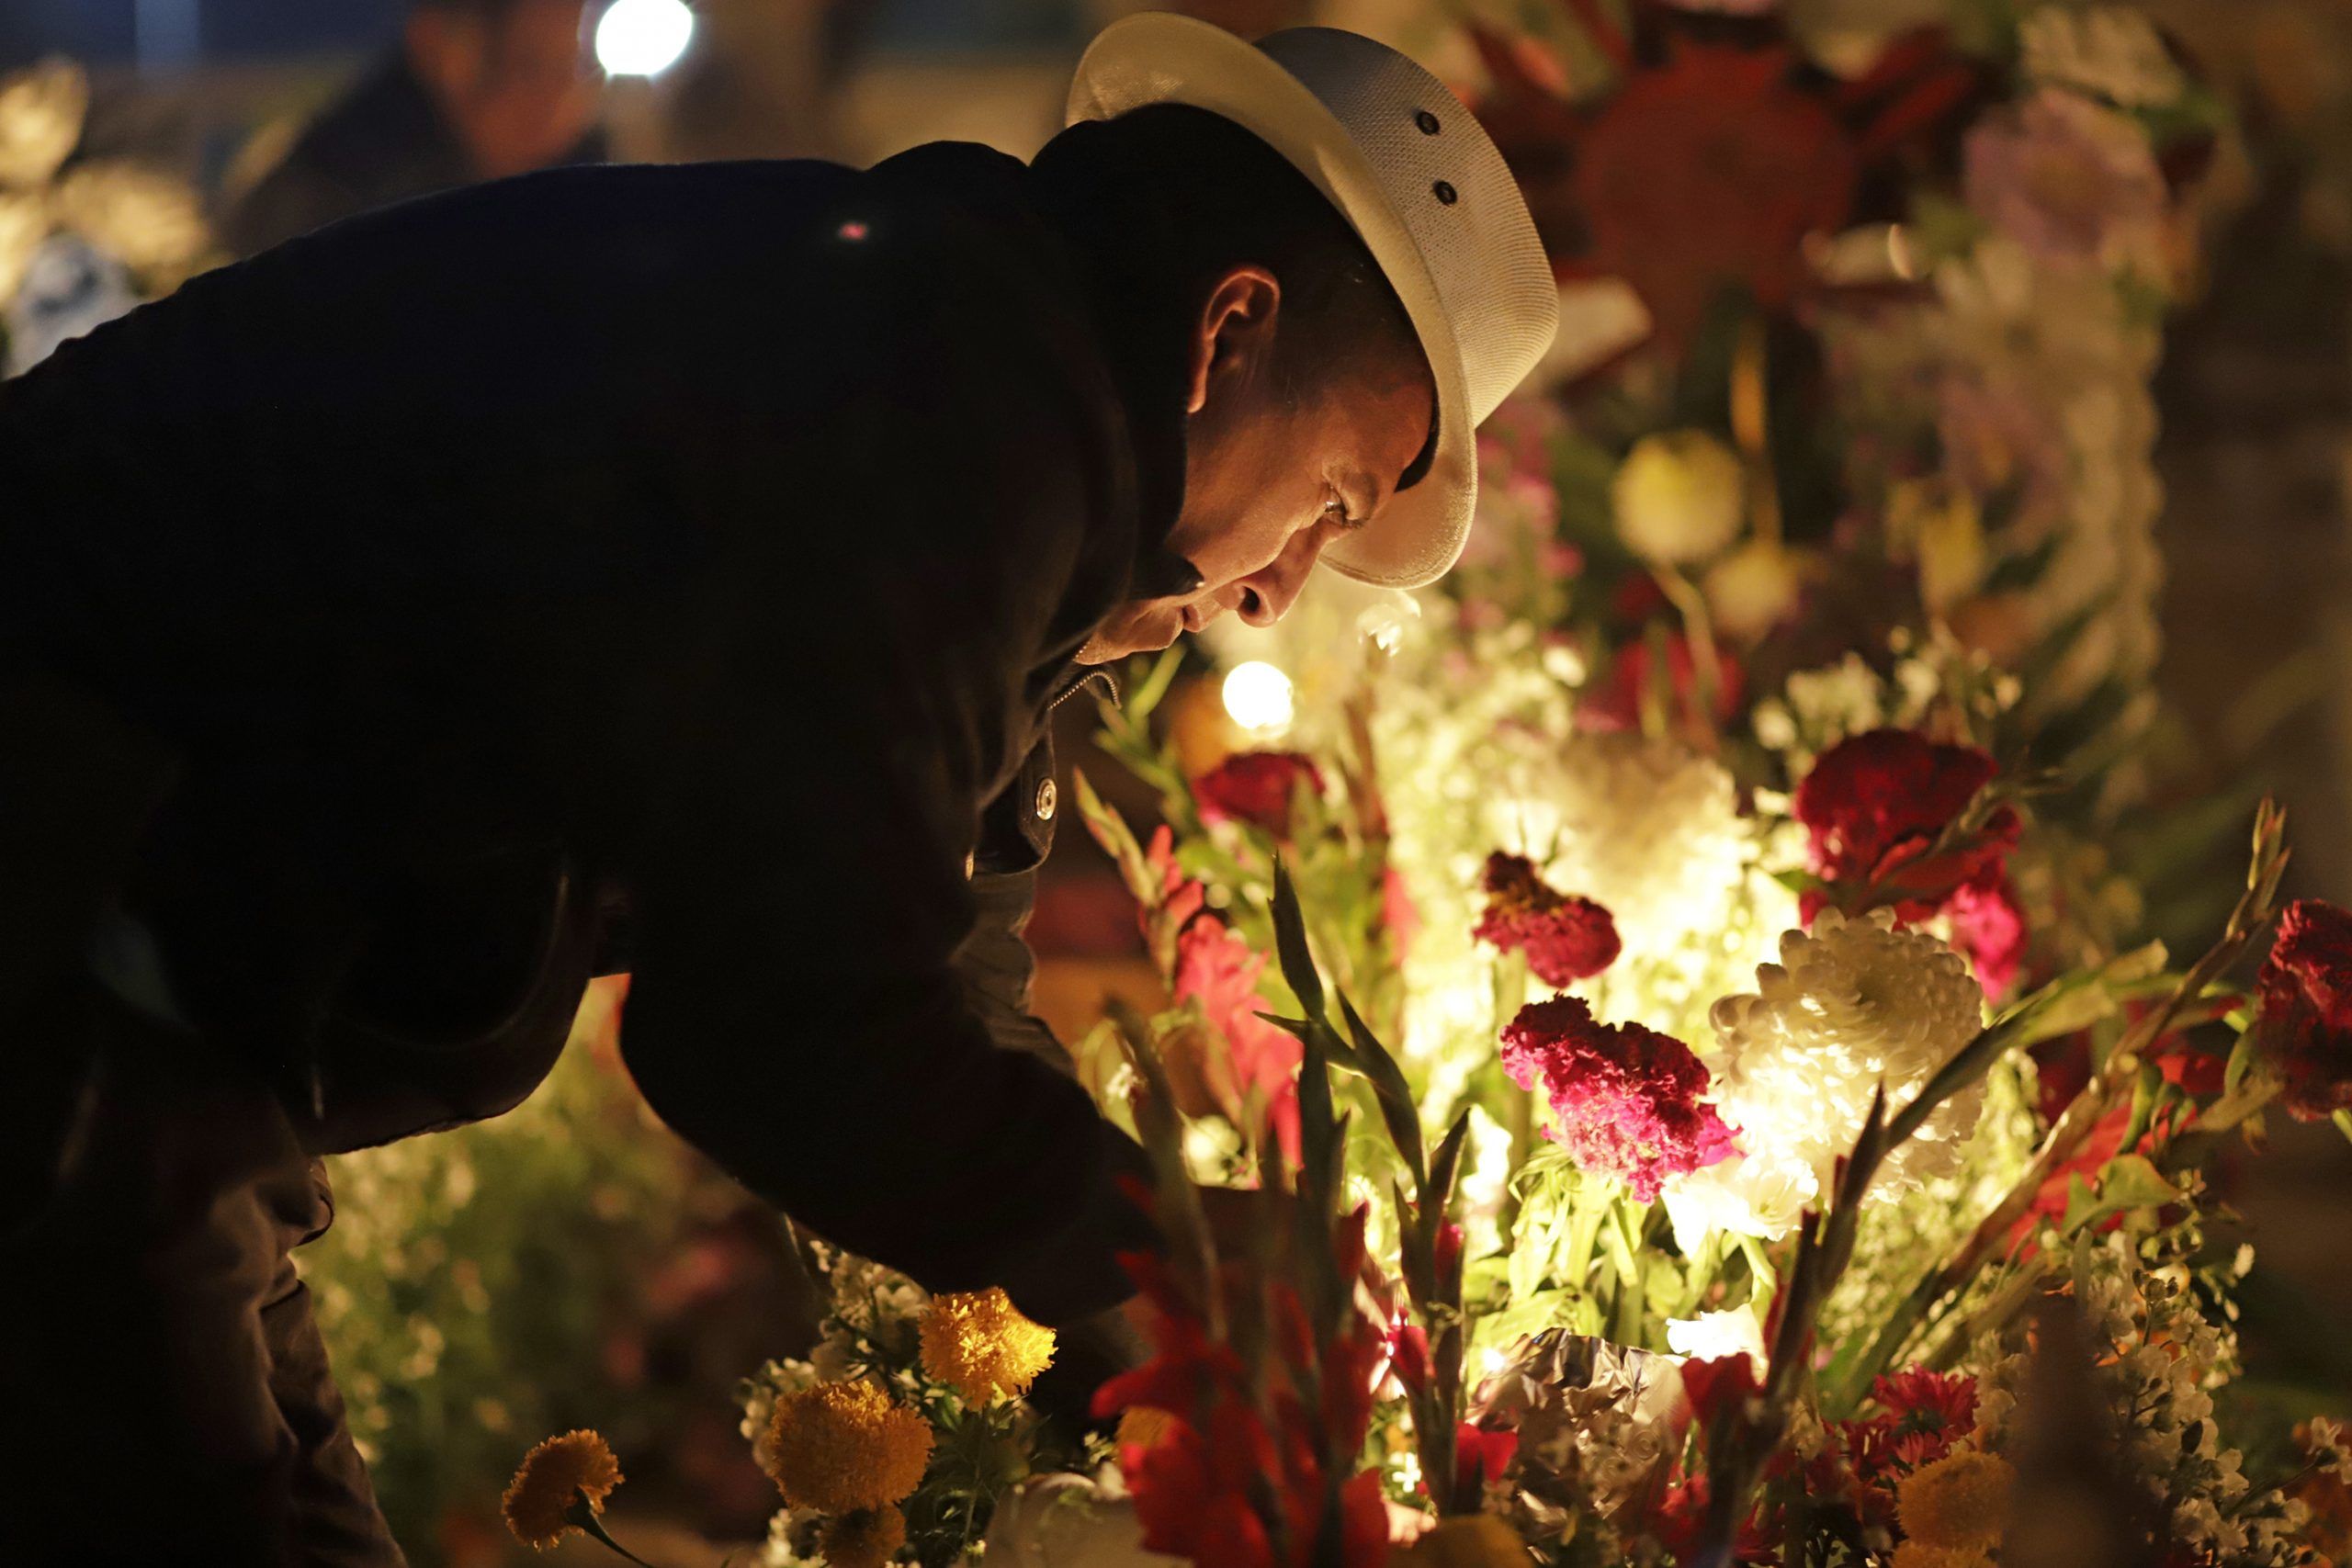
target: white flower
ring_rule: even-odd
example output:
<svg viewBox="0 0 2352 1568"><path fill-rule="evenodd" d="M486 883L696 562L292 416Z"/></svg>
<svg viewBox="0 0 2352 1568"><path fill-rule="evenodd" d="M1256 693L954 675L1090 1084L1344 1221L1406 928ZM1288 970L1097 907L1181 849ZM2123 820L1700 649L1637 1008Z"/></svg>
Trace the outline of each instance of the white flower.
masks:
<svg viewBox="0 0 2352 1568"><path fill-rule="evenodd" d="M2148 19L2138 12L2110 6L2075 10L2052 6L2036 9L2019 24L2021 59L2027 76L2038 81L2079 89L2127 108L2173 104L2187 91L2188 79Z"/></svg>
<svg viewBox="0 0 2352 1568"><path fill-rule="evenodd" d="M1694 1253L1708 1235L1719 1232L1776 1240L1792 1232L1820 1190L1819 1179L1811 1161L1790 1152L1760 1149L1671 1179L1661 1192L1679 1246L1686 1254Z"/></svg>
<svg viewBox="0 0 2352 1568"><path fill-rule="evenodd" d="M1807 1162L1824 1190L1830 1187L1836 1162L1850 1151L1874 1093L1883 1085L1890 1114L1903 1106L1975 1034L1983 1021L1983 996L1963 958L1928 934L1895 930L1891 911L1850 921L1833 909L1819 914L1811 933L1793 930L1781 938L1781 964L1757 967L1757 992L1721 998L1712 1013L1718 1038L1716 1102L1749 1159L1793 1156ZM1973 1128L1982 1101L1982 1085L1973 1085L1941 1105L1912 1140L1889 1154L1871 1190L1883 1198L1957 1168L1958 1145Z"/></svg>
<svg viewBox="0 0 2352 1568"><path fill-rule="evenodd" d="M1703 595L1718 629L1736 638L1758 638L1775 628L1794 610L1802 582L1797 557L1781 546L1760 539L1749 541L1723 557L1708 572L1702 583Z"/></svg>
<svg viewBox="0 0 2352 1568"><path fill-rule="evenodd" d="M1619 536L1634 554L1654 565L1679 566L1702 562L1722 551L1737 535L1744 516L1746 477L1739 457L1713 436L1702 431L1688 430L1646 435L1630 451L1612 481L1612 502Z"/></svg>
<svg viewBox="0 0 2352 1568"><path fill-rule="evenodd" d="M1668 1347L1674 1353L1702 1360L1722 1359L1747 1354L1760 1370L1768 1358L1763 1331L1752 1302L1728 1312L1703 1312L1694 1320L1668 1320L1667 1326Z"/></svg>
<svg viewBox="0 0 2352 1568"><path fill-rule="evenodd" d="M2347 1446L2344 1423L2324 1416L2314 1416L2309 1421L2305 1434L2306 1449L2312 1461L2320 1471L2343 1483L2352 1484L2352 1446Z"/></svg>
<svg viewBox="0 0 2352 1568"><path fill-rule="evenodd" d="M80 140L89 96L86 78L79 67L63 59L52 59L17 73L0 85L0 184L22 188L46 184Z"/></svg>

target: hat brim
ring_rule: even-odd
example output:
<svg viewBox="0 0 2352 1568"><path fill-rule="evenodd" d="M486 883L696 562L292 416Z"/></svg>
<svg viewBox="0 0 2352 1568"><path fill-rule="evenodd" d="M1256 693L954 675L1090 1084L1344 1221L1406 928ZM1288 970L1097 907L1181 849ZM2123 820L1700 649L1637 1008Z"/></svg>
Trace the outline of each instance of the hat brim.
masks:
<svg viewBox="0 0 2352 1568"><path fill-rule="evenodd" d="M1371 523L1331 544L1321 558L1345 576L1396 589L1421 587L1443 575L1462 554L1476 503L1476 435L1460 349L1427 262L1364 155L1338 119L1308 88L1263 51L1210 23L1174 14L1151 12L1125 18L1101 33L1077 66L1066 122L1107 118L1156 103L1181 104L1214 112L1251 131L1291 163L1322 192L1362 238L1408 315L1433 374L1437 401L1437 444L1429 469L1419 483L1393 494Z"/></svg>

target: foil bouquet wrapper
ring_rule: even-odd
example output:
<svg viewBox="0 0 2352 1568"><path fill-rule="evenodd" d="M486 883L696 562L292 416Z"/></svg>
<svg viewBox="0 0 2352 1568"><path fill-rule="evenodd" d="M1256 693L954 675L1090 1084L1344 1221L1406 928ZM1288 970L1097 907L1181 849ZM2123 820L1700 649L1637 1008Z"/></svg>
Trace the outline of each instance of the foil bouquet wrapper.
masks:
<svg viewBox="0 0 2352 1568"><path fill-rule="evenodd" d="M1565 1541L1576 1532L1579 1515L1641 1517L1656 1503L1690 1417L1676 1358L1615 1344L1603 1338L1550 1330L1520 1342L1508 1366L1480 1384L1471 1403L1472 1421L1484 1428L1516 1428L1520 1438L1514 1480L1516 1514L1532 1537Z"/></svg>

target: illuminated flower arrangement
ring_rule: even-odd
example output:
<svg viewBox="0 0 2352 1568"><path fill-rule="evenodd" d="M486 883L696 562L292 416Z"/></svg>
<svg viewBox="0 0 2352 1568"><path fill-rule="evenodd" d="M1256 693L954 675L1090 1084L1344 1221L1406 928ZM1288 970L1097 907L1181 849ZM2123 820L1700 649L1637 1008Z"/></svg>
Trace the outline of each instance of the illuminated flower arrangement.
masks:
<svg viewBox="0 0 2352 1568"><path fill-rule="evenodd" d="M1163 825L1141 836L1080 782L1079 806L1131 891L1169 1005L1110 1020L1075 1047L1080 1077L1153 1155L1164 1249L1130 1261L1152 1325L1150 1359L1104 1387L1088 1444L1030 1420L994 1358L940 1353L963 1323L854 1259L827 1258L837 1306L812 1361L769 1368L747 1401L756 1443L812 1396L924 1415L937 1441L902 1513L917 1561L1007 1519L989 1562L1038 1562L1037 1510L1097 1521L1107 1563L1157 1552L1214 1564L1844 1561L1874 1568L1993 1563L2027 1526L2107 1511L2199 1563L2297 1562L2342 1447L2332 1434L2267 1444L2212 1399L2236 1369L2229 1303L2248 1264L2211 1246L2204 1165L2275 1106L2344 1121L2352 917L2314 903L2289 908L2261 974L2245 978L2277 909L2284 824L2260 811L2245 888L2221 927L2152 942L2138 890L2105 847L2152 785L2143 679L2154 655L2150 369L2193 236L2193 173L2218 117L2143 17L2102 7L1952 8L1911 34L1828 48L1763 5L1563 2L1549 34L1476 36L1490 81L1472 93L1530 191L1577 337L1605 284L1636 301L1640 328L1501 412L1481 437L1482 516L1460 570L1417 598L1320 582L1275 630L1220 633L1238 751L1207 758L1196 713L1177 747L1152 728L1175 655L1105 716L1104 747L1159 795ZM862 1494L828 1519L788 1510L768 1560L791 1564L886 1501ZM2040 1112L2032 1052L2081 1042L2079 1085ZM942 1464L989 1444L1022 1490L943 1480ZM2076 1441L2073 1470L2040 1458L2082 1410L2130 1412ZM1193 1181L1247 1208L1246 1241L1205 1221ZM838 1543L865 1562L888 1531Z"/></svg>
<svg viewBox="0 0 2352 1568"><path fill-rule="evenodd" d="M1298 1239L1197 1272L1186 1220L1148 1289L1176 1295L1151 1387L1201 1430L1236 1389L1285 1386L1302 1348L1380 1339L1364 1451L1390 1501L1441 1523L1404 1561L1450 1562L1449 1545L1545 1563L1796 1559L1827 1540L1871 1568L1995 1562L2036 1485L2095 1511L2105 1483L2030 1461L2051 1428L2058 1298L2082 1299L2103 1380L2083 1396L2142 1418L2107 1435L2100 1475L2132 1474L2207 1562L2292 1562L2323 1469L2253 1468L2251 1436L2213 1424L2210 1390L2234 1371L2226 1303L2245 1265L2211 1262L2201 1163L2271 1106L2344 1119L2352 917L2298 905L2250 993L2238 981L2275 909L2283 827L2260 814L2248 886L2220 931L2188 932L2177 961L2137 929L2143 903L2100 846L2151 784L2142 682L2154 650L2147 374L2193 230L2191 175L2217 118L2143 18L2119 10L2035 6L1988 30L1976 14L1820 57L1767 5L1603 6L1565 0L1552 39L1483 33L1487 115L1529 189L1562 277L1571 334L1605 278L1639 299L1645 329L1499 414L1481 437L1482 520L1460 570L1414 600L1322 583L1275 630L1222 632L1219 654L1247 671L1250 755L1191 776L1151 733L1148 705L1108 716L1107 748L1161 794L1166 828L1147 847L1088 790L1080 804L1147 913L1218 955L1216 988L1171 934L1150 944L1182 1008L1099 1030L1081 1068L1175 1170L1292 1193L1364 1247L1353 1308L1288 1339L1254 1339L1205 1307L1329 1276ZM1153 1521L1148 1542L1205 1561L1276 1561L1302 1514L1259 1500L1204 1536L1212 1498L1247 1483L1182 1442L1134 1444L1094 1505ZM1221 1043L1237 1064L1279 1060L1295 1095L1197 1096ZM2076 1091L2038 1113L2031 1051L2089 1040ZM1283 1450L1280 1402L1235 1425L1234 1454ZM1322 1507L1363 1478L1320 1467Z"/></svg>

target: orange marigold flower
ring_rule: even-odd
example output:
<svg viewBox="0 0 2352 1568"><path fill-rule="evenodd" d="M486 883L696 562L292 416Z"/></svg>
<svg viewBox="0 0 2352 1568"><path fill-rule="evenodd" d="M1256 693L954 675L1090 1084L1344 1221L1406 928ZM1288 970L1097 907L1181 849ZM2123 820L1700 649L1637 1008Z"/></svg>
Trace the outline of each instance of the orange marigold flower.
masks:
<svg viewBox="0 0 2352 1568"><path fill-rule="evenodd" d="M1906 1536L1926 1545L1964 1553L1996 1544L2005 1529L2016 1473L2010 1465L1996 1455L1962 1449L1914 1472L1900 1483L1897 1493L1898 1518Z"/></svg>
<svg viewBox="0 0 2352 1568"><path fill-rule="evenodd" d="M616 1457L599 1434L582 1428L542 1441L527 1453L502 1500L502 1511L513 1533L526 1544L541 1550L555 1545L567 1531L581 1528L570 1517L582 1495L591 1512L602 1513L604 1500L623 1480Z"/></svg>
<svg viewBox="0 0 2352 1568"><path fill-rule="evenodd" d="M778 1400L767 1431L764 1460L787 1505L836 1515L879 1509L901 1501L920 1484L934 1441L931 1427L918 1412L895 1404L881 1389L863 1381L820 1383Z"/></svg>
<svg viewBox="0 0 2352 1568"><path fill-rule="evenodd" d="M906 1542L906 1523L902 1512L894 1505L873 1510L863 1510L841 1516L828 1523L820 1537L820 1549L830 1568L884 1568Z"/></svg>
<svg viewBox="0 0 2352 1568"><path fill-rule="evenodd" d="M968 1405L986 1405L1001 1393L1024 1394L1036 1375L1051 1364L1056 1346L1056 1334L1022 1315L1001 1288L936 1296L921 1322L921 1359L928 1375L956 1389Z"/></svg>

